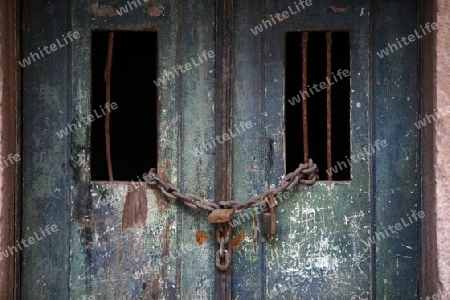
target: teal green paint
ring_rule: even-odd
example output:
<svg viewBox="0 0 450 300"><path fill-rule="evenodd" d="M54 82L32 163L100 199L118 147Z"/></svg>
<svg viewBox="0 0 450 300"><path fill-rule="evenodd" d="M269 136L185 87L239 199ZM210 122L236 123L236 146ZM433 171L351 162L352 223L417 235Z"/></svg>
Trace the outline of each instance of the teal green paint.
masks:
<svg viewBox="0 0 450 300"><path fill-rule="evenodd" d="M283 71L282 34L288 30L350 29L352 38L352 85L352 152L357 153L372 140L388 138L387 153L380 153L367 163L361 163L352 168L353 180L349 183L319 183L312 187L299 187L293 190L293 196L277 206L278 234L266 239L259 230L259 243L253 242L254 228L251 220L234 229L233 237L242 230L246 236L242 244L233 250L233 294L241 299L260 299L279 284L293 278L297 283L296 289L283 293L284 297L298 297L345 299L414 297L417 278L417 227L407 228L397 236L377 242L378 253L363 244L373 232L372 221L381 228L404 216L418 203L418 132L407 133L416 117L418 104L418 67L411 63L419 49L414 45L407 54L398 54L378 63L374 79L370 73L373 62L369 54L371 46L381 46L415 26L415 6L407 3L383 3L383 14L370 21L368 15L374 15L368 1L359 2L345 14L332 14L318 4L256 37L247 28L260 23L261 16L282 10L292 3L285 1L265 5L254 3L235 2L235 45L233 124L250 120L255 126L233 139L233 200L244 200L264 190L278 185L284 172L283 150ZM214 227L206 222L207 213L193 211L174 203L157 202L153 191L147 189L148 207L147 226L122 232L120 227L126 193L124 183L90 183L89 126L84 126L69 138L57 139L56 132L90 114L90 30L159 30L161 70L187 62L202 51L214 49L214 2L159 1L151 4L167 6L167 17L150 18L143 6L122 17L101 17L90 14L90 1L75 2L68 21L66 4L27 2L25 8L24 55L71 30L81 32L80 42L58 50L24 69L24 179L22 237L49 223L57 223L60 235L29 248L22 252L22 298L27 299L80 299L89 295L113 299L121 296L166 299L195 297L213 297L214 247ZM160 155L158 169L183 191L202 195L209 201L214 201L214 152L195 157L190 150L214 137L214 82L222 75L213 73L214 63L210 61L172 81L160 91ZM408 27L401 24L380 29L375 41L371 41L370 22L383 24L387 20L400 20L396 16L403 8ZM166 254L174 259L162 267L134 277L144 264ZM111 197L105 206L97 207L91 187ZM197 229L204 232L211 238L200 247L195 240ZM194 250L178 257L182 245L192 245ZM118 1L98 3L121 6L125 3ZM271 158L268 139L274 140ZM379 87L371 85L377 78L381 83Z"/></svg>

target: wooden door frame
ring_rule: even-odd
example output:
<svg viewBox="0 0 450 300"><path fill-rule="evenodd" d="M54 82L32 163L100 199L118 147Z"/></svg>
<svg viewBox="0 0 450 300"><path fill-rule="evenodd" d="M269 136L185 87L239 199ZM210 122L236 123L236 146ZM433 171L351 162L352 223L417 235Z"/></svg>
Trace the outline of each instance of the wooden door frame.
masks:
<svg viewBox="0 0 450 300"><path fill-rule="evenodd" d="M18 50L18 14L16 1L4 0L0 0L0 51L0 136L2 137L0 141L0 153L1 157L8 157L9 154L14 154L19 153L19 140L18 127L20 110L19 109L19 85L18 83L19 73L17 61L19 51ZM1 170L0 171L0 250L6 249L9 246L14 245L15 241L19 234L18 217L19 176L20 164L14 164ZM6 259L0 260L0 299L13 299L18 298L18 269L20 255L14 255Z"/></svg>
<svg viewBox="0 0 450 300"><path fill-rule="evenodd" d="M20 135L18 131L20 116L19 72L17 63L20 47L18 47L19 15L16 1L0 0L0 28L0 112L1 156L19 152L19 145ZM438 262L436 256L436 245L439 233L436 229L436 213L435 184L436 172L435 167L424 168L423 173L426 177L423 183L423 197L426 201L424 208L428 215L422 227L427 236L423 238L422 249L422 283L421 281L422 295L429 295L434 293L439 286ZM18 224L19 209L18 202L20 187L19 177L20 165L15 165L0 171L0 249L4 249L8 246L13 244L20 232ZM424 89L423 113L432 112L437 100L436 91L436 37L434 36L428 39L424 39L423 51L424 77L423 83ZM0 261L0 297L10 299L19 298L17 291L19 282L18 277L19 260L17 255L12 258ZM434 166L435 150L435 137L436 124L425 128L423 134L423 165ZM435 21L437 9L436 1L423 1L424 13L424 20Z"/></svg>

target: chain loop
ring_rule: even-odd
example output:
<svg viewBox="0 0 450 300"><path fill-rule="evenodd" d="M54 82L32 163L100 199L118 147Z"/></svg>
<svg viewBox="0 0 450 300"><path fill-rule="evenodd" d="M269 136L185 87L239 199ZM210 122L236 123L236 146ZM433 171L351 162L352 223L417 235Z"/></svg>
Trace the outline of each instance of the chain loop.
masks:
<svg viewBox="0 0 450 300"><path fill-rule="evenodd" d="M298 184L313 185L319 178L317 165L310 159L308 163L304 164L300 164L296 170L284 176L280 185L276 188L269 189L263 192L262 194L252 197L246 201L237 201L233 200L229 201L221 201L218 203L209 202L198 196L191 194L182 194L179 189L172 184L161 179L156 173L156 169L152 168L145 179L147 184L158 189L166 198L174 201L178 200L188 207L195 209L201 209L210 212L222 208L235 208L235 214L238 214L249 208L255 208L263 205L268 201L268 197L277 197L277 195L292 189Z"/></svg>
<svg viewBox="0 0 450 300"><path fill-rule="evenodd" d="M147 184L158 189L166 198L174 201L179 200L187 206L194 209L201 209L211 212L217 209L226 208L230 209L233 208L235 214L240 213L249 208L255 208L264 205L269 207L273 206L274 200L279 194L292 189L298 184L313 185L319 178L317 165L310 159L307 164L300 164L296 170L283 177L280 185L276 188L268 189L261 194L253 197L246 201L220 201L218 203L209 202L198 196L190 194L182 194L179 189L172 184L161 179L156 173L156 169L152 168L149 173L145 178ZM231 225L223 223L218 223L216 230L216 241L219 245L219 250L216 251L216 265L220 270L224 271L229 268L231 259L230 252L226 249L230 241L231 231Z"/></svg>
<svg viewBox="0 0 450 300"><path fill-rule="evenodd" d="M223 271L228 269L231 261L230 254L226 247L230 241L231 233L231 226L227 224L220 224L223 226L218 226L216 229L216 240L218 244L219 242L219 250L216 251L216 265L219 269ZM223 258L224 262L222 264L222 260Z"/></svg>
<svg viewBox="0 0 450 300"><path fill-rule="evenodd" d="M224 250L224 262L222 265L220 254L220 250L217 250L216 255L216 266L222 271L224 271L228 269L230 265L230 255L228 251L229 250Z"/></svg>

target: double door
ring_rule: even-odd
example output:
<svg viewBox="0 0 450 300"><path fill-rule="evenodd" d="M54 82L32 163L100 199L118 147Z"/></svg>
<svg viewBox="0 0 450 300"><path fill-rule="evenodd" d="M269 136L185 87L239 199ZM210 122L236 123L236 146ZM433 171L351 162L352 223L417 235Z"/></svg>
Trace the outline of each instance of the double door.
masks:
<svg viewBox="0 0 450 300"><path fill-rule="evenodd" d="M415 31L420 14L419 3L407 1L279 1L128 1L24 2L23 56L62 36L77 32L80 37L23 69L23 186L22 237L48 225L57 224L59 233L22 250L21 292L24 299L270 299L415 299L417 294L420 263L418 248L420 220L410 216L420 210L420 163L419 133L414 126L420 107L420 40L381 58L375 53ZM275 235L264 232L264 213L235 214L228 249L231 256L230 268L223 272L216 267L217 225L207 222L208 212L185 207L181 201L170 201L158 190L144 184L147 172L154 167L160 177L176 186L183 192L197 195L208 201L243 201L281 184L282 176L310 158L319 166L319 180L313 185L299 185L288 191L275 207L277 226Z"/></svg>

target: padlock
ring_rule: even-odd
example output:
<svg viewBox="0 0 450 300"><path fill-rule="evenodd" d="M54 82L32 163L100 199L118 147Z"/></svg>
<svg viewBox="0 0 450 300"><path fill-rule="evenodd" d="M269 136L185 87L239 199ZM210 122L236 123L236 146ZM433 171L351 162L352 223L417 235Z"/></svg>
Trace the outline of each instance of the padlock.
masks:
<svg viewBox="0 0 450 300"><path fill-rule="evenodd" d="M263 229L265 234L276 234L277 224L277 219L274 207L275 207L275 200L273 196L269 196L268 198L270 203L269 208L269 213L264 213L263 220Z"/></svg>
<svg viewBox="0 0 450 300"><path fill-rule="evenodd" d="M212 211L208 217L208 222L213 223L224 223L229 222L234 214L235 210L236 209L216 209Z"/></svg>

